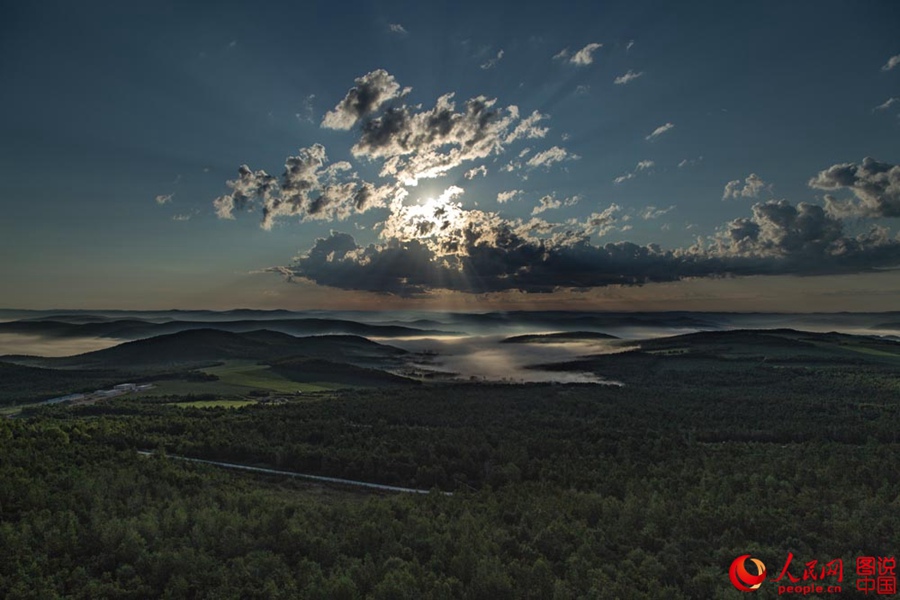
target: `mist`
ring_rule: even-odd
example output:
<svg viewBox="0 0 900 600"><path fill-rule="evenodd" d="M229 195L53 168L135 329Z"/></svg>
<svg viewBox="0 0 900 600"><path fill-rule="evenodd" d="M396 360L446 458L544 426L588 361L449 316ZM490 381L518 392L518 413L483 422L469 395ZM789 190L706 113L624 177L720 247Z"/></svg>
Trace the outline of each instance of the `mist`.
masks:
<svg viewBox="0 0 900 600"><path fill-rule="evenodd" d="M49 357L64 357L104 349L117 345L123 341L118 339L93 337L89 338L76 337L72 338L60 338L15 334L0 334L0 355L27 355Z"/></svg>
<svg viewBox="0 0 900 600"><path fill-rule="evenodd" d="M474 379L497 382L523 383L540 382L575 383L586 383L612 385L623 385L618 381L605 380L590 373L558 372L533 368L538 365L570 361L584 355L619 352L623 349L609 342L576 342L529 344L524 343L506 344L499 343L507 336L466 336L462 337L391 339L377 341L391 344L412 352L425 354L424 360L414 362L410 365L423 370L444 373L463 380Z"/></svg>

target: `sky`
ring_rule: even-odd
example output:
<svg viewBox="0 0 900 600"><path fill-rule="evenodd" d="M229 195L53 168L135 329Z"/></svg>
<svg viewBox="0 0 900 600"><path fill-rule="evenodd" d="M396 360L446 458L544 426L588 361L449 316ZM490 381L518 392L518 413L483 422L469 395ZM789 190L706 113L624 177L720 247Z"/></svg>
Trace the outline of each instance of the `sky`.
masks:
<svg viewBox="0 0 900 600"><path fill-rule="evenodd" d="M416 2L121 3L85 2L5 3L0 40L0 306L15 308L289 308L488 310L519 309L785 311L876 311L896 309L900 291L900 6L895 2Z"/></svg>

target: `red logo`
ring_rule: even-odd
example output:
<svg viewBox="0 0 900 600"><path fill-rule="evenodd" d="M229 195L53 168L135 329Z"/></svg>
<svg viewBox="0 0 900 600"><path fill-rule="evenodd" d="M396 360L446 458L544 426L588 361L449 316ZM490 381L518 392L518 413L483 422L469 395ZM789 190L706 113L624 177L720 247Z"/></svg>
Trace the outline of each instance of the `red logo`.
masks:
<svg viewBox="0 0 900 600"><path fill-rule="evenodd" d="M746 554L736 558L732 563L729 570L729 578L736 589L745 592L751 592L756 590L760 587L766 576L766 569L764 563L758 559L752 558L750 554ZM757 571L756 575L750 573L746 567L746 563L747 559L755 565Z"/></svg>

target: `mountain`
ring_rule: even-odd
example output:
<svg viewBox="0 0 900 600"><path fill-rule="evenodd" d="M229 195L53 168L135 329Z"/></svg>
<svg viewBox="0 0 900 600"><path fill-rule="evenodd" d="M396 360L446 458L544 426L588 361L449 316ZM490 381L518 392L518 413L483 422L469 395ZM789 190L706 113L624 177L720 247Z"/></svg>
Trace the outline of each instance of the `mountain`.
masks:
<svg viewBox="0 0 900 600"><path fill-rule="evenodd" d="M650 378L670 377L682 383L687 380L703 381L711 385L718 377L722 386L739 386L740 378L749 376L773 379L788 377L787 373L826 373L833 369L855 371L865 369L894 373L900 365L900 342L874 337L833 333L818 333L785 329L701 332L655 339L618 343L623 349L632 348L618 353L593 355L566 362L532 366L540 370L586 372L624 382L628 385L638 385Z"/></svg>
<svg viewBox="0 0 900 600"><path fill-rule="evenodd" d="M445 335L451 332L431 329L420 329L406 326L369 324L346 320L313 318L291 319L272 318L263 320L250 319L217 321L199 321L177 320L159 323L136 319L104 320L86 320L82 318L75 322L51 319L31 319L0 323L0 333L10 333L48 337L101 337L134 340L193 330L211 329L235 333L245 333L263 328L295 336L333 334L346 334L370 337L403 337L429 335Z"/></svg>
<svg viewBox="0 0 900 600"><path fill-rule="evenodd" d="M526 343L530 344L549 343L582 342L619 339L619 337L603 333L587 331L573 331L571 332L562 332L543 334L529 334L513 336L504 339L499 343Z"/></svg>
<svg viewBox="0 0 900 600"><path fill-rule="evenodd" d="M359 367L351 364L339 363L318 358L291 358L271 362L270 370L293 381L308 383L338 383L342 385L372 387L391 385L405 385L418 384L417 381L375 369Z"/></svg>
<svg viewBox="0 0 900 600"><path fill-rule="evenodd" d="M126 370L183 368L220 361L236 359L266 361L295 356L305 356L331 359L367 366L396 363L405 351L394 347L376 343L362 337L345 335L328 335L299 338L279 332L264 330L236 333L207 328L191 330L123 343L114 347L69 357L55 358L17 357L16 362L58 368L101 368Z"/></svg>

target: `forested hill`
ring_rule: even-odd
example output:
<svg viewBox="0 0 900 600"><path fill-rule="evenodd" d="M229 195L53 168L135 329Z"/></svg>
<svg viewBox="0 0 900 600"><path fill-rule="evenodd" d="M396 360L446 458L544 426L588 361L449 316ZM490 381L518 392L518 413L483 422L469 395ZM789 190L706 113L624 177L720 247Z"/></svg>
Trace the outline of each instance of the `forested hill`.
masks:
<svg viewBox="0 0 900 600"><path fill-rule="evenodd" d="M57 358L16 358L17 362L57 368L91 368L95 367L129 369L183 366L233 359L267 361L301 355L362 364L371 364L405 355L405 350L374 342L362 337L347 335L328 335L299 338L274 331L260 330L243 333L234 333L210 329L198 329L124 343L114 347L69 357Z"/></svg>
<svg viewBox="0 0 900 600"><path fill-rule="evenodd" d="M107 320L90 320L80 319L76 322L51 319L31 319L6 322L0 322L0 333L9 333L25 335L38 335L44 337L104 337L128 340L134 340L192 330L213 329L235 333L245 333L263 328L292 335L307 335L344 334L377 337L394 337L424 335L447 335L448 331L393 325L372 324L340 319L308 318L256 320L252 319L214 321L176 320L159 323L135 319Z"/></svg>

